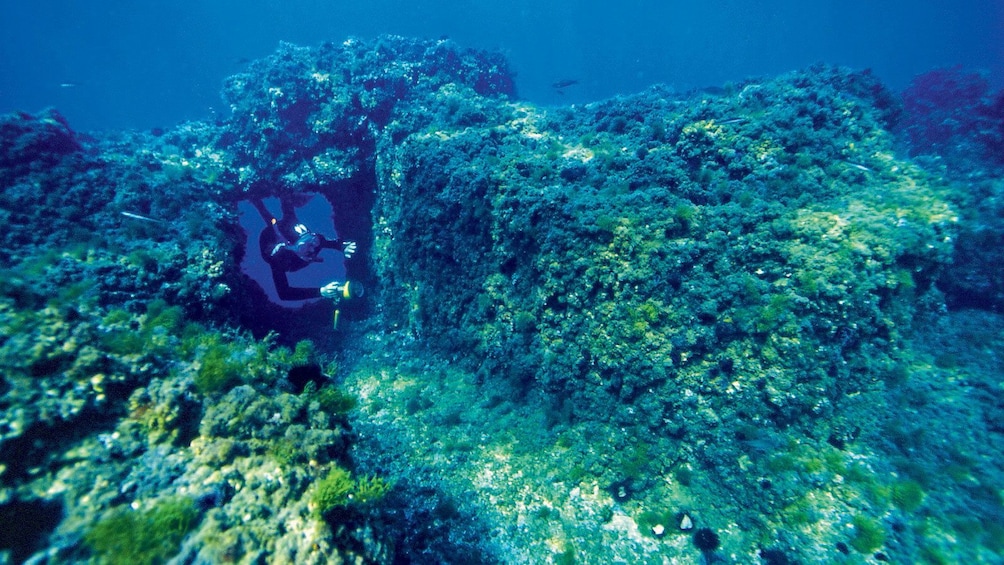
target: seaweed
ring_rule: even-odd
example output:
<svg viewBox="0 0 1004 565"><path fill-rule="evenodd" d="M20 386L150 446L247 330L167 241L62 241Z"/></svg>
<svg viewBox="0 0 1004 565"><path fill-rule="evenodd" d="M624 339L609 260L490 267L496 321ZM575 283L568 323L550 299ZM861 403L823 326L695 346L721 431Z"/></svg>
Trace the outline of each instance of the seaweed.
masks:
<svg viewBox="0 0 1004 565"><path fill-rule="evenodd" d="M109 511L85 534L84 541L101 563L139 565L163 563L178 552L182 540L198 523L199 513L192 499L184 497L162 499L146 510L134 510L128 507L120 507Z"/></svg>

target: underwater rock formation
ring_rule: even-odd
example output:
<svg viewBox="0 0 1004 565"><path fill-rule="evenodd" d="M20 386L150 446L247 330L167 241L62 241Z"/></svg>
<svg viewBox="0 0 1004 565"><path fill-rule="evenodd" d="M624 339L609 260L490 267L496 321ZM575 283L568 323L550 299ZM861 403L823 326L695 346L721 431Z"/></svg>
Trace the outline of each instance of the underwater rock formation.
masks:
<svg viewBox="0 0 1004 565"><path fill-rule="evenodd" d="M686 391L703 391L723 422L744 420L781 427L831 416L838 398L873 387L891 367L902 332L910 327L918 297L934 291L933 283L951 254L956 217L939 188L920 170L894 157L891 137L884 131L888 97L871 76L830 68L817 68L767 81L736 86L729 95L678 101L659 89L582 108L546 110L515 104L495 105L479 125L448 123L380 146L380 185L376 212L379 280L395 290L385 293L387 318L486 373L540 386L576 399L585 417L648 423L656 435L687 406ZM436 110L435 96L419 104Z"/></svg>
<svg viewBox="0 0 1004 565"><path fill-rule="evenodd" d="M959 252L957 235L974 203L957 195L955 183L900 156L892 129L902 115L896 98L870 74L825 66L727 86L719 92L678 95L665 87L582 106L545 109L515 100L514 76L500 56L460 48L451 42L387 37L306 48L286 44L225 82L224 95L234 114L222 123L188 123L164 132L80 135L53 112L0 119L0 215L10 228L0 233L0 480L0 517L24 510L43 532L20 543L0 536L6 560L45 555L56 560L192 561L389 562L640 562L668 558L780 562L833 560L836 552L887 553L907 562L944 555L953 527L978 542L957 554L976 559L994 553L994 529L961 522L944 492L965 482L986 524L1002 510L991 465L994 403L967 422L982 456L937 456L930 440L890 414L936 409L913 403L927 385L954 386L911 348L930 339L921 324L949 332L943 294L966 296L960 268L974 273L984 257ZM361 261L350 266L371 292L336 335L327 302L293 310L265 303L239 267L245 238L237 224L238 200L320 193L332 204L340 237L359 240ZM951 511L949 518L909 522L930 500ZM969 361L939 356L937 370L951 371ZM160 524L171 524L161 543L144 543ZM983 189L999 193L1000 183L989 173Z"/></svg>
<svg viewBox="0 0 1004 565"><path fill-rule="evenodd" d="M220 142L232 156L232 170L239 171L239 186L245 191L300 191L305 184L332 187L351 181L373 167L375 139L399 107L422 93L435 92L445 85L464 85L473 90L473 97L515 96L514 83L506 61L497 55L459 49L449 41L420 41L398 37L385 37L371 43L352 39L338 45L329 43L313 49L283 43L274 55L251 64L246 72L228 78L223 93L233 112Z"/></svg>
<svg viewBox="0 0 1004 565"><path fill-rule="evenodd" d="M907 150L932 170L942 170L946 176L961 186L957 197L961 209L974 220L960 226L952 268L940 279L939 285L946 294L946 301L951 308L973 308L1004 312L1004 273L999 269L987 269L986 265L997 265L1004 261L1004 209L1001 204L1004 188L994 170L1004 164L1004 91L993 93L988 82L982 75L956 67L934 70L917 77L903 93L904 107L903 119L896 126Z"/></svg>

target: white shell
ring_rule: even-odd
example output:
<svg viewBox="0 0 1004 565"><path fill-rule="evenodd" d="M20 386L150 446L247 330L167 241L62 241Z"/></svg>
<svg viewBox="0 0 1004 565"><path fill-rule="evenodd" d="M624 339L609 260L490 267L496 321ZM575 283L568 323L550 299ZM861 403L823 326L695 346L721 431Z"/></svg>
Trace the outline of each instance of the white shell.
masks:
<svg viewBox="0 0 1004 565"><path fill-rule="evenodd" d="M679 526L680 530L691 530L694 526L692 519L686 514L684 514L680 522Z"/></svg>

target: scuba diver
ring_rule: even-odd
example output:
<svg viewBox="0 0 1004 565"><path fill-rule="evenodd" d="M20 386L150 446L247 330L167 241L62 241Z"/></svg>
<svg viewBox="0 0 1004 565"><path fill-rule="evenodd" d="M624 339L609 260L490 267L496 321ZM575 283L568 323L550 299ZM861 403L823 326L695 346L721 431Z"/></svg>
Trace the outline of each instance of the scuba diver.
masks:
<svg viewBox="0 0 1004 565"><path fill-rule="evenodd" d="M312 232L297 219L294 204L289 198L281 198L282 218L277 220L266 207L262 199L254 199L253 204L267 224L258 237L261 256L270 268L276 292L280 299L293 301L320 298L333 299L336 303L343 299L362 296L363 288L359 283L350 281L333 281L319 288L291 287L286 274L300 270L314 263L324 261L319 255L322 249L333 249L344 254L345 259L349 259L356 251L356 242L337 239L331 240L320 234ZM336 308L334 316L336 325L339 312Z"/></svg>

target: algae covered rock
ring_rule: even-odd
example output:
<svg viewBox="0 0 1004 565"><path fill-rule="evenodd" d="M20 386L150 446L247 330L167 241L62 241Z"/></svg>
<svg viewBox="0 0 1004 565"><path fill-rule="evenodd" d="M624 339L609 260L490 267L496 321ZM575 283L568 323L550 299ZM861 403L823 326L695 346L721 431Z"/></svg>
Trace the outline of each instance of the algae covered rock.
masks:
<svg viewBox="0 0 1004 565"><path fill-rule="evenodd" d="M397 329L489 382L501 380L544 405L547 429L569 444L576 470L568 478L607 489L615 504L662 509L661 496L692 501L698 491L715 502L717 517L761 533L765 521L789 519L777 509L813 494L810 486L786 479L784 461L776 456L805 441L844 450L876 422L881 391L902 379L904 357L917 321L938 312L944 299L935 284L951 261L958 219L945 182L897 156L889 129L900 112L894 98L869 74L821 66L773 79L732 85L720 94L677 96L663 88L581 107L544 109L518 103L482 101L478 122L442 120L404 136L398 128L416 114L450 105L443 91L404 106L377 145L379 190L374 210L374 256L385 327ZM803 453L791 465L796 472L823 473L827 467ZM616 506L607 528L635 532ZM635 552L625 543L618 556Z"/></svg>
<svg viewBox="0 0 1004 565"><path fill-rule="evenodd" d="M891 112L888 96L869 75L819 68L760 83L747 83L722 96L674 101L659 91L571 110L546 111L510 104L487 125L415 133L399 143L382 146L376 233L381 280L395 291L385 294L387 318L483 371L544 386L586 401L585 413L601 409L613 394L622 409L648 393L661 397L663 406L678 404L685 389L703 389L712 397L737 394L758 417L785 426L805 415L826 413L837 397L880 380L902 330L910 325L916 296L927 293L950 253L954 214L923 172L895 159L885 126Z"/></svg>
<svg viewBox="0 0 1004 565"><path fill-rule="evenodd" d="M73 131L65 118L54 109L50 108L36 115L21 112L0 120L0 137L3 141L0 145L0 168L6 172L5 181L25 173L33 167L53 166L65 156L79 151L83 149L77 133ZM45 155L45 159L41 161L37 160L37 155Z"/></svg>
<svg viewBox="0 0 1004 565"><path fill-rule="evenodd" d="M374 139L402 103L452 82L467 85L480 95L494 97L515 95L515 87L506 61L498 55L463 49L448 41L422 41L386 35L374 41L350 39L340 44L326 43L314 49L283 43L274 55L251 64L247 71L228 78L223 93L234 114L221 143L234 155L234 164L244 190L299 191L306 185L335 188L372 170Z"/></svg>

